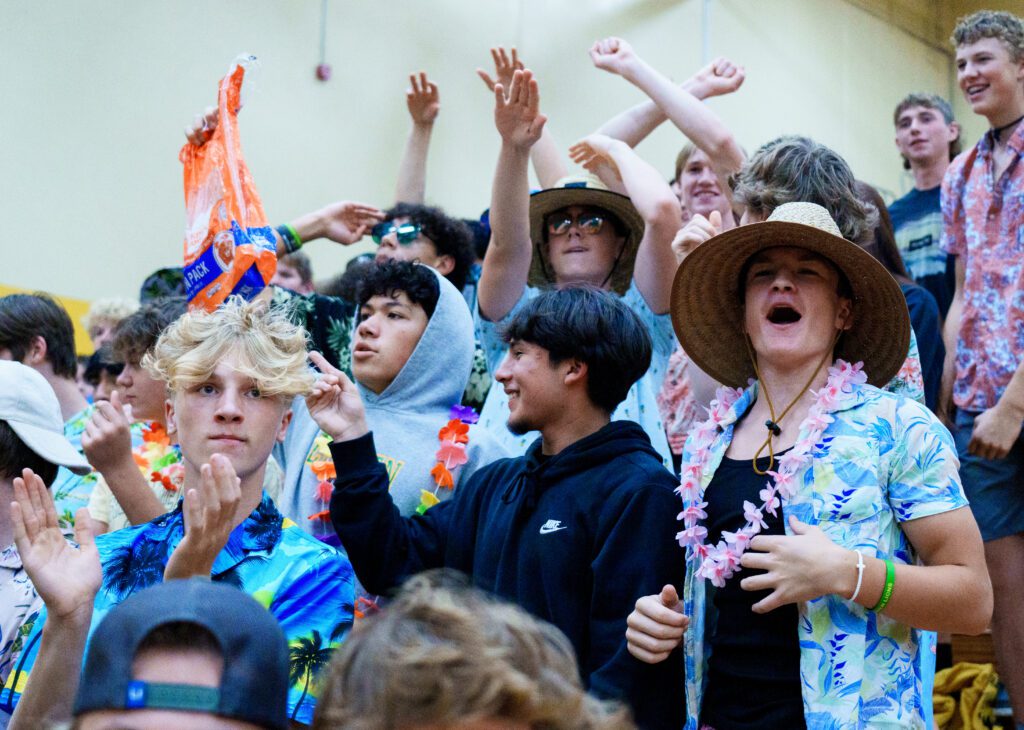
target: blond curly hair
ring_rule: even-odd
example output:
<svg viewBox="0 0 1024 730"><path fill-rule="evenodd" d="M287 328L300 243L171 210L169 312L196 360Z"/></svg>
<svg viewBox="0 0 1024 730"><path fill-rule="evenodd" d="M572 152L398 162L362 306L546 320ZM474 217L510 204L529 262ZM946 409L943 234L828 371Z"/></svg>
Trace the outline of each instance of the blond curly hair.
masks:
<svg viewBox="0 0 1024 730"><path fill-rule="evenodd" d="M499 720L554 730L626 729L634 727L628 711L619 705L599 701L583 691L573 649L562 631L509 603L502 602L466 585L450 573L433 571L410 579L394 602L359 625L337 651L320 691L313 729L384 730L418 726L452 726L464 721Z"/></svg>
<svg viewBox="0 0 1024 730"><path fill-rule="evenodd" d="M230 356L236 357L238 371L252 379L264 395L289 398L310 392L315 379L306 362L306 333L302 328L290 322L284 313L270 308L263 300L247 301L236 295L212 312L193 310L183 315L162 333L151 351L143 357L142 365L153 377L166 382L170 392L174 393L198 384L210 377L218 362Z"/></svg>

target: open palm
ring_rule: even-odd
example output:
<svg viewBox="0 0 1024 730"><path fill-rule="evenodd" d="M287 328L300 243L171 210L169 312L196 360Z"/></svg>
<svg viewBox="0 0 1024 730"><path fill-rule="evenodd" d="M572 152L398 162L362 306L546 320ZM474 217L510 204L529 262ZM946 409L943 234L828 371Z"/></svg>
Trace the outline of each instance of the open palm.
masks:
<svg viewBox="0 0 1024 730"><path fill-rule="evenodd" d="M75 524L75 536L79 546L75 547L65 539L59 527L54 503L41 478L26 468L22 477L14 479L15 502L11 503L11 515L17 548L25 570L51 615L62 618L91 607L102 580L102 570L97 549L94 542L88 510L83 508L77 512Z"/></svg>

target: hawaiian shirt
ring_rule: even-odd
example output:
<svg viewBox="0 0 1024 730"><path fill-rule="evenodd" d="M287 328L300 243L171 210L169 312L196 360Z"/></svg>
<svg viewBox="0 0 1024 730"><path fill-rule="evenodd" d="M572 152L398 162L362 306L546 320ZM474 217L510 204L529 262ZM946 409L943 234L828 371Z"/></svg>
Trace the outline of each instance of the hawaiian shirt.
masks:
<svg viewBox="0 0 1024 730"><path fill-rule="evenodd" d="M12 544L0 551L0 681L6 681L21 652L27 619L36 615L43 605L22 565L16 546Z"/></svg>
<svg viewBox="0 0 1024 730"><path fill-rule="evenodd" d="M232 532L224 549L215 560L211 579L234 585L263 604L277 618L290 644L291 684L288 700L289 716L301 723L311 724L316 702L319 675L328 664L334 649L343 641L353 622L353 569L344 554L304 533L291 521L283 518L270 498L265 495L259 507ZM142 525L99 536L96 540L103 568L103 583L95 601L91 632L111 608L138 590L161 581L167 561L185 534L181 506L174 511ZM12 710L19 700L34 663L45 618L44 608L24 639L26 650L11 672L0 695L0 708Z"/></svg>
<svg viewBox="0 0 1024 730"><path fill-rule="evenodd" d="M60 527L67 537L74 537L74 519L78 509L88 506L90 496L99 478L98 472L93 471L85 475L78 475L64 467L60 467L51 488ZM84 456L81 440L87 424L91 417L94 409L94 405L90 405L65 422L64 437ZM133 451L142 444L142 431L145 424L141 422L132 424L130 433Z"/></svg>
<svg viewBox="0 0 1024 730"><path fill-rule="evenodd" d="M669 314L654 314L633 281L621 301L637 314L649 333L653 346L650 366L645 374L631 386L624 400L612 414L612 420L630 420L639 424L647 434L666 467L672 469L672 456L657 404L656 397L661 388L671 354L677 343ZM479 424L488 430L511 455L524 455L528 446L540 435L536 432L513 434L506 425L509 416L508 399L501 384L495 381L489 391L480 416ZM529 301L540 294L541 288L525 287L521 298L501 322L492 322L483 318L478 306L474 313L475 324L479 332L490 372L496 372L508 351L508 345L500 336L501 327Z"/></svg>
<svg viewBox="0 0 1024 730"><path fill-rule="evenodd" d="M901 564L912 564L917 559L900 523L954 510L968 505L958 475L959 462L951 435L924 405L867 385L854 385L839 401L809 463L794 476L800 488L794 498L783 503L783 516L793 515L805 523L819 526L834 543L869 556L888 557ZM930 688L934 680L934 655L930 650L930 632L922 632L833 594L798 604L801 684L808 730L842 730L860 728L931 728ZM705 678L706 585L695 574L701 560L689 551L683 607L691 622L684 639L689 730L696 728ZM712 444L701 486L707 488L731 441L735 424L756 400L756 384L746 390L727 413ZM689 458L692 438L684 451L684 464ZM783 520L788 535L792 533L787 519Z"/></svg>
<svg viewBox="0 0 1024 730"><path fill-rule="evenodd" d="M956 353L956 377L953 394L955 404L964 410L979 412L995 406L1013 375L1024 360L1024 163L1024 125L1019 125L1006 144L1014 154L1010 165L997 182L994 178L992 133L986 133L974 148L960 155L951 163L944 177L941 196L943 219L942 246L947 253L963 257L965 276L961 321Z"/></svg>
<svg viewBox="0 0 1024 730"><path fill-rule="evenodd" d="M701 408L693 393L688 369L692 361L682 348L677 346L669 360L668 368L662 388L657 397L657 402L662 418L666 425L666 433L674 453L681 453L688 433L706 414L706 409ZM886 386L885 390L925 404L924 382L916 335L911 329L908 355L900 370Z"/></svg>

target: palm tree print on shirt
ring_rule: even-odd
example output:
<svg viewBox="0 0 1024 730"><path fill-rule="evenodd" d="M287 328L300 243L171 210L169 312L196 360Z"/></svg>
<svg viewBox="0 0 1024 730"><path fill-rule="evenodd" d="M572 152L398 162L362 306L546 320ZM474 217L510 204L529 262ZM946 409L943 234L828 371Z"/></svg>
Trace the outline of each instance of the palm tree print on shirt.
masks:
<svg viewBox="0 0 1024 730"><path fill-rule="evenodd" d="M314 629L309 636L301 638L291 644L289 653L290 671L289 682L294 686L302 685L302 693L291 715L291 719L295 719L307 696L312 682L316 680L321 672L329 663L334 651L332 646L324 646L320 632Z"/></svg>

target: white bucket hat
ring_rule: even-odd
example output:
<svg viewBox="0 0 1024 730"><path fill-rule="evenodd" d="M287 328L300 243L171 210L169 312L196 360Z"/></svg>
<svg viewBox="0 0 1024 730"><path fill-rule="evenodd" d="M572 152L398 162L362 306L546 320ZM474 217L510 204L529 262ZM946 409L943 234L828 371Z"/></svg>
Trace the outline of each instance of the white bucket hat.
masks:
<svg viewBox="0 0 1024 730"><path fill-rule="evenodd" d="M78 474L87 474L92 470L84 456L64 437L64 424L56 395L46 379L33 369L20 363L11 361L0 361L0 421L5 421L25 445L43 459L56 465L63 466Z"/></svg>

